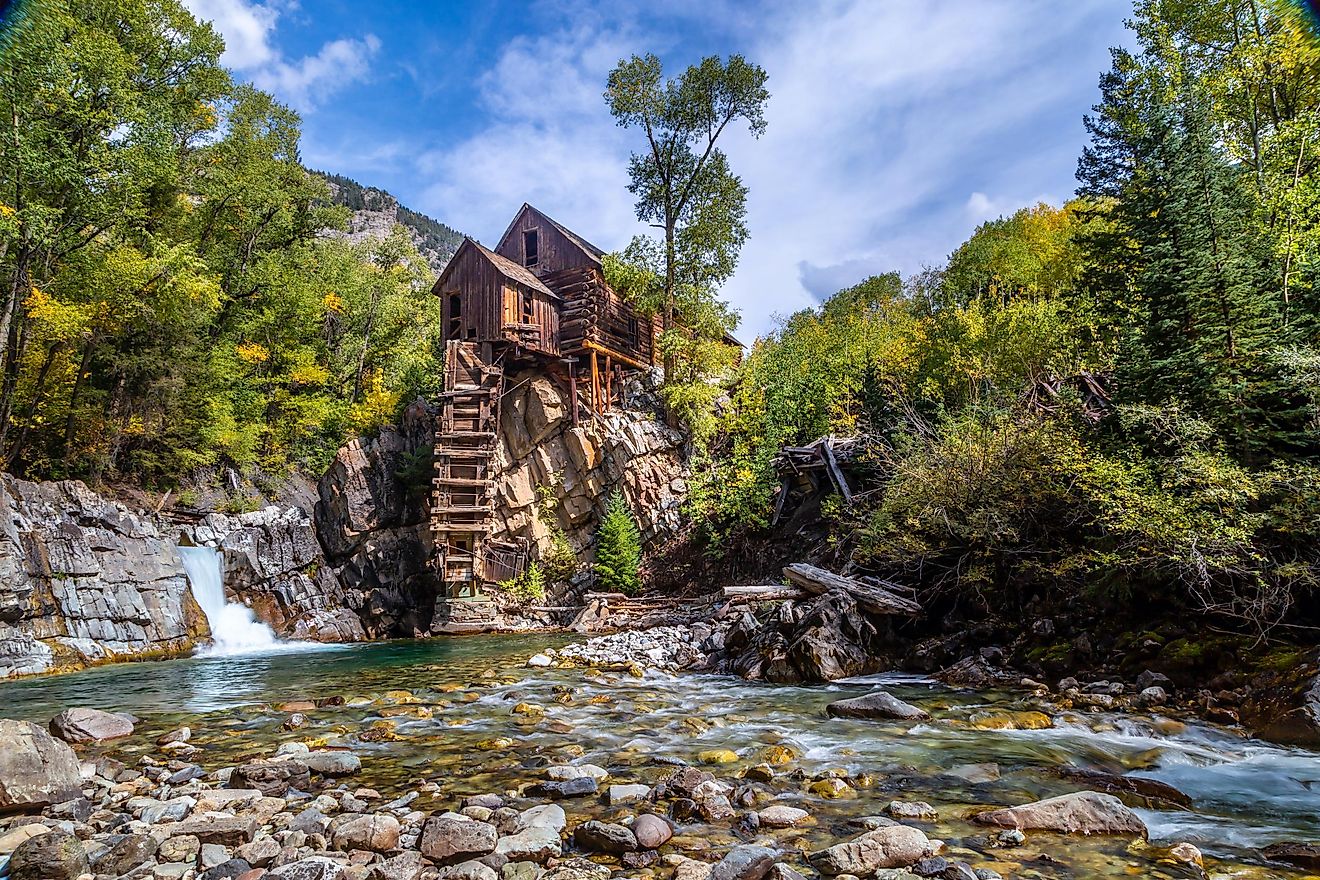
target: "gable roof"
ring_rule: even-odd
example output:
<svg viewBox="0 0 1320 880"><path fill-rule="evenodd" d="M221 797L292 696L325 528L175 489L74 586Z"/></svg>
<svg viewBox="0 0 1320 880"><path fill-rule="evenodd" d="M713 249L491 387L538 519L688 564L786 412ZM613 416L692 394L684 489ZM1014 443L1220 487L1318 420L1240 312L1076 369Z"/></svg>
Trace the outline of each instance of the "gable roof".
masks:
<svg viewBox="0 0 1320 880"><path fill-rule="evenodd" d="M525 201L513 218L496 245L497 251L509 237L515 225L524 212L528 210L533 212L546 223L554 228L570 241L577 246L594 262L599 264L603 256L606 252L601 248L591 243Z"/></svg>
<svg viewBox="0 0 1320 880"><path fill-rule="evenodd" d="M562 301L561 297L551 290L528 269L488 249L471 238L466 237L437 280L433 289L439 296L444 281L465 250L472 249L492 264L502 275L511 280L544 294L556 302Z"/></svg>

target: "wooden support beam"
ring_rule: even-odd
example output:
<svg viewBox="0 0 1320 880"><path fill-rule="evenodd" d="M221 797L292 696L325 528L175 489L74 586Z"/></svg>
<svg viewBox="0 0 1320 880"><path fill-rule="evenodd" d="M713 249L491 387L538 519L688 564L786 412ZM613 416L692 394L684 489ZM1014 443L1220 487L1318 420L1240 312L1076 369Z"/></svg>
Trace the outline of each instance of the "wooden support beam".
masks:
<svg viewBox="0 0 1320 880"><path fill-rule="evenodd" d="M839 467L832 448L832 441L828 438L821 445L822 452L832 478L844 498L846 504L852 504L852 493L845 477Z"/></svg>
<svg viewBox="0 0 1320 880"><path fill-rule="evenodd" d="M594 412L599 412L601 408L599 402L599 393L600 379L597 352L594 347L589 349L591 353L592 395L592 408Z"/></svg>
<svg viewBox="0 0 1320 880"><path fill-rule="evenodd" d="M605 392L605 403L604 408L608 410L612 406L613 402L612 383L611 379L612 373L612 364L610 355L606 353L605 358L604 372Z"/></svg>
<svg viewBox="0 0 1320 880"><path fill-rule="evenodd" d="M589 340L582 343L583 348L594 353L598 352L603 355L609 355L614 359L628 365L638 369L649 369L649 366L644 362L603 345Z"/></svg>

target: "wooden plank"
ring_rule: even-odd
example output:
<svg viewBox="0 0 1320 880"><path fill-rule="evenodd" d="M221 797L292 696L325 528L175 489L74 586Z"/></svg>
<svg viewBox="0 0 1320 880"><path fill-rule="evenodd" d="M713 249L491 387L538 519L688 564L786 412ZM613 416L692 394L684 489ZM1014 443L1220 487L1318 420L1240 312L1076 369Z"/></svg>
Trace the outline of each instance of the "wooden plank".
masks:
<svg viewBox="0 0 1320 880"><path fill-rule="evenodd" d="M597 353L594 349L590 349L591 353L592 397L592 411L600 412L599 393L600 378L599 374Z"/></svg>
<svg viewBox="0 0 1320 880"><path fill-rule="evenodd" d="M729 586L723 589L723 595L728 599L734 602L765 602L804 599L812 594L796 586L787 586L780 584Z"/></svg>
<svg viewBox="0 0 1320 880"><path fill-rule="evenodd" d="M863 608L876 614L917 615L923 610L917 602L900 596L887 589L845 577L806 563L796 563L785 567L782 572L790 582L815 595L837 590L843 591L854 597Z"/></svg>
<svg viewBox="0 0 1320 880"><path fill-rule="evenodd" d="M588 341L582 344L583 348L593 353L593 355L598 352L604 355L608 355L630 366L640 369L649 369L647 364L635 358L631 357L616 350L596 342Z"/></svg>
<svg viewBox="0 0 1320 880"><path fill-rule="evenodd" d="M852 493L847 481L838 465L833 452L831 439L827 438L821 446L830 474L836 485L843 496L846 504L852 504Z"/></svg>

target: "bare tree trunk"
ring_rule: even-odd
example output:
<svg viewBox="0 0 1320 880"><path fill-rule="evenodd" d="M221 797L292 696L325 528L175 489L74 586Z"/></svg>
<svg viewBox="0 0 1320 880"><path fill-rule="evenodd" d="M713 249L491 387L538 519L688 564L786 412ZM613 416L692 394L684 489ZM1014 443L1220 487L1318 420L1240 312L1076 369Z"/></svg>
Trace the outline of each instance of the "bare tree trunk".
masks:
<svg viewBox="0 0 1320 880"><path fill-rule="evenodd" d="M95 336L89 336L86 341L69 400L66 424L62 442L63 452L67 459L70 446L76 426L77 403L82 389L85 377L88 373L95 342Z"/></svg>

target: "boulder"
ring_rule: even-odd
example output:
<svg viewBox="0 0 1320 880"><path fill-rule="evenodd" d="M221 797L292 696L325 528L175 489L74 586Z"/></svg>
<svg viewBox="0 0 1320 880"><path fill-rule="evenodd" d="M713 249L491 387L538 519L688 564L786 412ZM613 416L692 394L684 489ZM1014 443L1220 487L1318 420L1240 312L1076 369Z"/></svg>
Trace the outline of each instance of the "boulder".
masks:
<svg viewBox="0 0 1320 880"><path fill-rule="evenodd" d="M581 776L576 778L563 781L548 781L536 783L528 788L527 793L535 797L547 797L555 799L582 797L596 794L598 790L598 781L590 776Z"/></svg>
<svg viewBox="0 0 1320 880"><path fill-rule="evenodd" d="M10 880L77 880L81 875L90 873L88 858L81 842L74 836L63 831L54 830L48 833L31 838L18 846L10 858L8 868Z"/></svg>
<svg viewBox="0 0 1320 880"><path fill-rule="evenodd" d="M809 861L820 873L830 876L849 874L861 877L869 876L881 869L906 867L915 863L929 854L931 845L925 834L918 829L907 826L895 825L878 828L848 842L835 845L809 856Z"/></svg>
<svg viewBox="0 0 1320 880"><path fill-rule="evenodd" d="M272 880L336 880L344 874L344 866L336 860L322 856L310 856L272 869L265 875Z"/></svg>
<svg viewBox="0 0 1320 880"><path fill-rule="evenodd" d="M131 735L134 729L133 723L126 717L96 709L75 707L63 711L50 720L49 726L52 734L68 743L85 743L119 738Z"/></svg>
<svg viewBox="0 0 1320 880"><path fill-rule="evenodd" d="M152 861L156 854L159 844L156 838L148 834L130 834L124 836L103 853L94 861L92 866L98 874L107 874L113 876L119 876L127 873L134 868Z"/></svg>
<svg viewBox="0 0 1320 880"><path fill-rule="evenodd" d="M639 847L638 841L630 829L621 825L594 820L590 820L577 827L574 832L574 840L577 845L588 852L597 852L618 855L623 853L636 851Z"/></svg>
<svg viewBox="0 0 1320 880"><path fill-rule="evenodd" d="M374 852L387 852L396 848L400 839L401 827L397 819L390 815L382 814L347 814L337 817L331 824L331 838L334 848L341 850L364 850Z"/></svg>
<svg viewBox="0 0 1320 880"><path fill-rule="evenodd" d="M498 837L497 831L492 825L474 820L442 817L433 817L424 824L418 847L426 857L440 864L454 864L487 855L495 849Z"/></svg>
<svg viewBox="0 0 1320 880"><path fill-rule="evenodd" d="M831 717L867 719L890 719L914 721L928 720L930 716L924 710L900 700L884 690L878 690L862 696L833 702L826 706L827 714Z"/></svg>
<svg viewBox="0 0 1320 880"><path fill-rule="evenodd" d="M234 816L212 813L201 815L195 815L183 821L164 826L164 830L172 836L179 835L190 835L196 837L203 844L216 844L224 846L236 846L253 841L262 824L252 816Z"/></svg>
<svg viewBox="0 0 1320 880"><path fill-rule="evenodd" d="M1262 850L1261 854L1268 860L1285 864L1311 871L1320 870L1320 845L1312 844L1283 842L1269 845Z"/></svg>
<svg viewBox="0 0 1320 880"><path fill-rule="evenodd" d="M1126 834L1146 836L1147 828L1138 816L1113 795L1087 791L1067 794L1019 806L977 813L972 819L980 824L1006 828L1089 834Z"/></svg>
<svg viewBox="0 0 1320 880"><path fill-rule="evenodd" d="M274 760L264 759L247 763L234 768L230 778L230 784L258 790L265 797L283 797L291 787L304 791L310 786L309 766L297 760Z"/></svg>
<svg viewBox="0 0 1320 880"><path fill-rule="evenodd" d="M80 761L70 746L54 738L46 731L31 722L0 719L0 813L21 808L38 808L72 799L81 795Z"/></svg>
<svg viewBox="0 0 1320 880"><path fill-rule="evenodd" d="M323 751L313 751L298 757L297 761L312 771L327 776L342 776L354 774L361 769L361 760L357 755L351 752L342 750L325 750Z"/></svg>
<svg viewBox="0 0 1320 880"><path fill-rule="evenodd" d="M528 861L544 864L550 859L558 857L563 853L559 833L547 827L530 827L499 839L494 852L512 861Z"/></svg>

